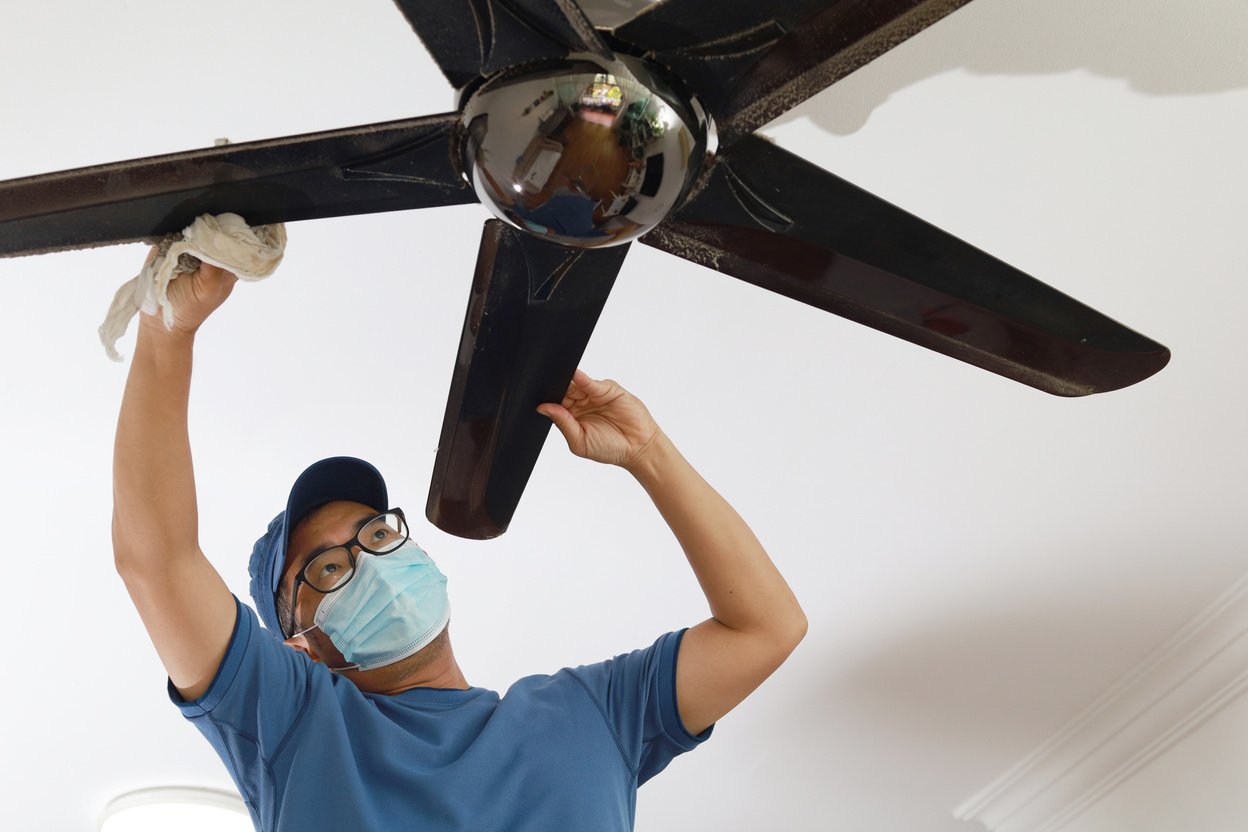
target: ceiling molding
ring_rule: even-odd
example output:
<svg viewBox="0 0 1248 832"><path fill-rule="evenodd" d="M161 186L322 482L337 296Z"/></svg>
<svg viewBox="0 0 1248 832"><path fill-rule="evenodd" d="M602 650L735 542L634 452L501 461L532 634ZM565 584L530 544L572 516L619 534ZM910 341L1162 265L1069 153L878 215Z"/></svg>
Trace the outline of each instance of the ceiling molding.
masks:
<svg viewBox="0 0 1248 832"><path fill-rule="evenodd" d="M1240 579L1056 734L954 810L956 819L980 822L989 832L1058 832L1092 804L1099 801L1210 718L1248 689L1248 575Z"/></svg>

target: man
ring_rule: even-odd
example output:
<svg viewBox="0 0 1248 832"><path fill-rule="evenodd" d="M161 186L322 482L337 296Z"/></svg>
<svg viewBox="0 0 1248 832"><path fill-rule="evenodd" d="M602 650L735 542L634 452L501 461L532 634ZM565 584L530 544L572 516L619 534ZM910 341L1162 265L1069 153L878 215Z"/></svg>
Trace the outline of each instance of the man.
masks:
<svg viewBox="0 0 1248 832"><path fill-rule="evenodd" d="M743 520L687 463L637 399L613 382L596 381L578 371L562 402L541 405L576 455L625 468L645 488L684 550L710 605L712 617L649 647L602 663L519 680L504 696L469 685L451 650L444 580L430 557L411 541L405 516L392 510L380 473L359 459L335 458L312 465L296 482L282 511L257 543L251 559L252 597L267 634L249 608L238 603L199 547L195 490L186 422L194 336L200 325L232 292L235 275L207 265L169 285L175 323L168 331L157 318L142 316L117 430L114 466L115 500L113 532L116 564L169 676L171 698L214 745L240 788L259 830L631 830L637 786L708 736L713 724L748 695L784 661L805 634L806 618L789 588Z"/></svg>

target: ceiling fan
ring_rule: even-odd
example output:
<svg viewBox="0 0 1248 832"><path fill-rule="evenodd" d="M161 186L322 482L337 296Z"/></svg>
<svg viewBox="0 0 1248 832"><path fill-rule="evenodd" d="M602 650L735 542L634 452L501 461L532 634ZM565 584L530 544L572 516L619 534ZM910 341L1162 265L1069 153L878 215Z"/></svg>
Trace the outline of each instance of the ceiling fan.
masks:
<svg viewBox="0 0 1248 832"><path fill-rule="evenodd" d="M711 0L658 0L609 27L595 27L575 0L394 0L459 96L457 112L159 156L0 182L0 257L137 241L180 230L201 213L237 212L254 224L481 202L499 217L485 223L426 508L429 519L447 533L485 539L506 531L550 427L535 405L562 398L633 239L1058 396L1077 396L1123 388L1158 372L1169 360L1169 350L1004 263L757 136L753 131L971 0L770 0L764 3Z"/></svg>

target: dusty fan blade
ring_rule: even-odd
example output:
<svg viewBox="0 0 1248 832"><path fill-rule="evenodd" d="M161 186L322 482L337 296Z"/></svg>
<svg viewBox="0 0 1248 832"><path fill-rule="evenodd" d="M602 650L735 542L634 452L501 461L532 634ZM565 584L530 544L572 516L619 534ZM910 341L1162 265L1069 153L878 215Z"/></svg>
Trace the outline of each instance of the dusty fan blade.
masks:
<svg viewBox="0 0 1248 832"><path fill-rule="evenodd" d="M438 0L395 0L396 4L450 83L459 90L478 77L484 77L509 66L543 60L566 58L569 52L592 52L610 61L611 52L574 0Z"/></svg>
<svg viewBox="0 0 1248 832"><path fill-rule="evenodd" d="M868 2L813 0L772 0L760 3L725 3L720 0L662 0L612 32L616 38L640 48L686 82L716 119L722 147L728 146L952 12L971 0L872 0Z"/></svg>
<svg viewBox="0 0 1248 832"><path fill-rule="evenodd" d="M588 250L571 249L537 239L494 219L485 225L439 445L426 512L429 520L445 532L472 539L493 538L506 530L536 462L551 423L534 409L541 403L562 400L626 254L628 245Z"/></svg>
<svg viewBox="0 0 1248 832"><path fill-rule="evenodd" d="M1077 396L1127 387L1159 371L1169 360L1169 350L980 250L758 137L747 137L721 155L703 191L641 241L686 259L1056 395Z"/></svg>
<svg viewBox="0 0 1248 832"><path fill-rule="evenodd" d="M476 202L475 193L457 173L451 159L451 134L459 115L454 113L158 156L0 182L0 256L13 256L136 241L181 230L201 213L240 213L251 225Z"/></svg>

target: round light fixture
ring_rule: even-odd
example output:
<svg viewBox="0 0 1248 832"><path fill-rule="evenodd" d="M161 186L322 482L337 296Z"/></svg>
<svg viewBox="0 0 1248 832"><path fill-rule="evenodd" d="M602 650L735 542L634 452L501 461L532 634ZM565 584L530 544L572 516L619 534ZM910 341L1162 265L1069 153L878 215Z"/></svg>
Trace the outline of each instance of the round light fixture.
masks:
<svg viewBox="0 0 1248 832"><path fill-rule="evenodd" d="M241 798L236 794L220 790L192 787L159 787L139 790L122 795L109 802L100 816L99 832L155 832L176 829L180 832L251 832L254 828L249 814Z"/></svg>

